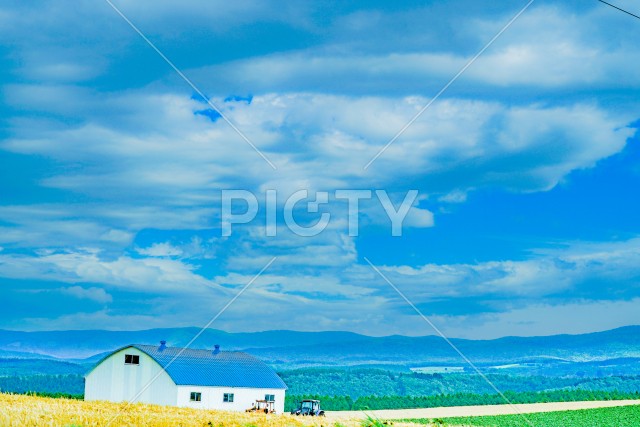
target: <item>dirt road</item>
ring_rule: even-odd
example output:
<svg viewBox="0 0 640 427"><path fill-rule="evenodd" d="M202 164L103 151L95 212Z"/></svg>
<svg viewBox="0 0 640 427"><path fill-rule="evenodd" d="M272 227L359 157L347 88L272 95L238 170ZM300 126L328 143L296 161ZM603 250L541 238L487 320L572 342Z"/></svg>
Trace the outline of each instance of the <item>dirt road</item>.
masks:
<svg viewBox="0 0 640 427"><path fill-rule="evenodd" d="M622 406L640 405L640 400L621 400L619 401L597 401L575 402L542 403L530 404L500 405L470 406L392 410L354 411L337 411L327 412L327 418L335 420L363 419L367 414L382 419L434 418L468 416L501 415L524 413L548 412Z"/></svg>

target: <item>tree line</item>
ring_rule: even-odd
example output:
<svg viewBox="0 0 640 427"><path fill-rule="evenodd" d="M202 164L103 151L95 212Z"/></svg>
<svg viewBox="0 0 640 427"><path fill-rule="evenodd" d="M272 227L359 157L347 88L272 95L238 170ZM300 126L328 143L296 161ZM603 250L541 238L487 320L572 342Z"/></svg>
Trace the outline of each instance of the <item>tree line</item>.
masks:
<svg viewBox="0 0 640 427"><path fill-rule="evenodd" d="M65 395L82 395L84 392L84 379L81 375L71 374L66 375L40 375L12 376L0 377L0 392L5 392L24 394L29 392L34 393L54 395L56 394Z"/></svg>
<svg viewBox="0 0 640 427"><path fill-rule="evenodd" d="M392 371L369 368L348 369L340 368L306 368L281 372L280 375L289 388L288 393L299 395L349 396L353 399L369 396L414 396L447 395L462 393L481 395L494 393L494 391L480 375L467 373L429 374L425 373ZM600 378L590 378L571 376L555 377L536 375L517 375L502 373L490 373L485 374L498 389L519 392L532 392L549 390L572 389L600 390L611 391L617 390L631 392L640 391L640 376L635 375L619 376L611 376Z"/></svg>
<svg viewBox="0 0 640 427"><path fill-rule="evenodd" d="M287 395L285 399L285 411L290 411L297 407L300 401L304 399L315 399L320 400L322 409L332 411L355 410L400 409L442 407L477 405L494 405L507 403L503 397L498 394L483 394L455 393L426 396L361 396L354 400L349 396L297 395ZM619 400L627 400L640 399L640 392L573 390L555 390L557 391L534 392L504 392L505 397L512 403L536 403L582 401Z"/></svg>

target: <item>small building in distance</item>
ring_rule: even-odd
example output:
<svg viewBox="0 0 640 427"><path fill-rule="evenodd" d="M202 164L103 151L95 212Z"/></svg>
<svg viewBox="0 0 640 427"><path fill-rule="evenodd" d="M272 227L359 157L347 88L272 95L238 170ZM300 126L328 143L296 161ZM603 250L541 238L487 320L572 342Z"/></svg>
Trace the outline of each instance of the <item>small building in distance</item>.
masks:
<svg viewBox="0 0 640 427"><path fill-rule="evenodd" d="M168 347L163 340L159 346L143 345L130 345L117 350L104 358L85 376L85 401L98 400L120 402L127 401L195 408L241 411L251 408L256 400L273 401L276 413L283 413L286 385L273 369L258 359L246 353L233 351L221 351L217 345L214 350L191 349Z"/></svg>

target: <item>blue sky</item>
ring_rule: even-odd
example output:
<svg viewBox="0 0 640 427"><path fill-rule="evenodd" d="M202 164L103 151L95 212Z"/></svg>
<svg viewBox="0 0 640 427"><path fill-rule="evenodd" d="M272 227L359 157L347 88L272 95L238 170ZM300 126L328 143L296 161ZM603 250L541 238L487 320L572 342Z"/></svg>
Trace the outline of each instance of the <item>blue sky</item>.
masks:
<svg viewBox="0 0 640 427"><path fill-rule="evenodd" d="M501 1L406 2L138 1L113 2L278 167L275 171L104 2L80 1L71 9L57 1L5 2L0 8L1 103L0 108L0 290L5 307L0 314L0 328L28 330L105 328L122 329L203 325L274 257L275 261L211 327L232 331L278 330L349 330L373 335L434 333L368 265L367 257L449 336L477 338L597 331L640 322L640 132L639 21L596 1L537 1L366 170L364 166L526 3ZM278 190L279 206L296 190L385 189L397 203L411 188L419 191L400 238L391 236L389 222L376 200L361 204L359 237L348 237L345 204L334 201L321 209L334 217L329 228L315 237L297 237L280 224L276 238L264 235L264 202L255 221L235 228L231 237L221 236L220 201L222 189L247 189L262 199L266 190ZM619 0L617 5L639 13L633 1ZM299 214L299 220L314 223L318 214Z"/></svg>

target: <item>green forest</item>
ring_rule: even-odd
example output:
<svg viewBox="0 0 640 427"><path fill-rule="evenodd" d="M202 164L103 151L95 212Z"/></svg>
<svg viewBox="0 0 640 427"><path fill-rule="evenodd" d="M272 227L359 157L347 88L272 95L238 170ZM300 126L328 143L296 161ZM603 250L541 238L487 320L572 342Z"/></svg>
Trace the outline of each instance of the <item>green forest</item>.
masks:
<svg viewBox="0 0 640 427"><path fill-rule="evenodd" d="M419 396L448 395L460 393L479 394L491 394L496 393L482 377L476 374L457 373L439 374L427 374L407 371L403 372L374 369L309 368L279 372L280 375L289 388L288 393L294 395L350 396L354 400L360 397L371 396ZM560 390L583 390L618 391L628 393L640 391L640 376L611 376L596 378L569 376L563 377L499 374L487 374L486 377L500 390L506 390L514 392L530 392Z"/></svg>
<svg viewBox="0 0 640 427"><path fill-rule="evenodd" d="M40 394L51 394L80 395L84 394L84 379L81 375L73 374L65 375L38 375L16 376L8 376L0 377L0 392L25 393L34 392Z"/></svg>
<svg viewBox="0 0 640 427"><path fill-rule="evenodd" d="M0 377L7 376L51 375L73 374L82 375L88 371L89 365L62 361L45 359L31 359L9 358L0 358Z"/></svg>
<svg viewBox="0 0 640 427"><path fill-rule="evenodd" d="M308 368L279 372L288 387L286 407L290 411L302 398L316 398L321 400L325 410L389 409L467 405L501 404L505 401L478 375L465 373L429 374L406 371L402 372L370 368L345 369L341 368ZM557 401L630 399L640 398L640 376L611 376L595 378L569 376L561 377L500 374L487 374L488 379L513 402L526 403ZM84 390L84 377L78 373L60 374L39 374L47 369L47 363L31 365L16 361L15 369L25 375L0 376L0 392L35 393L56 396L67 396L82 397ZM56 366L52 372L64 372L64 366Z"/></svg>

